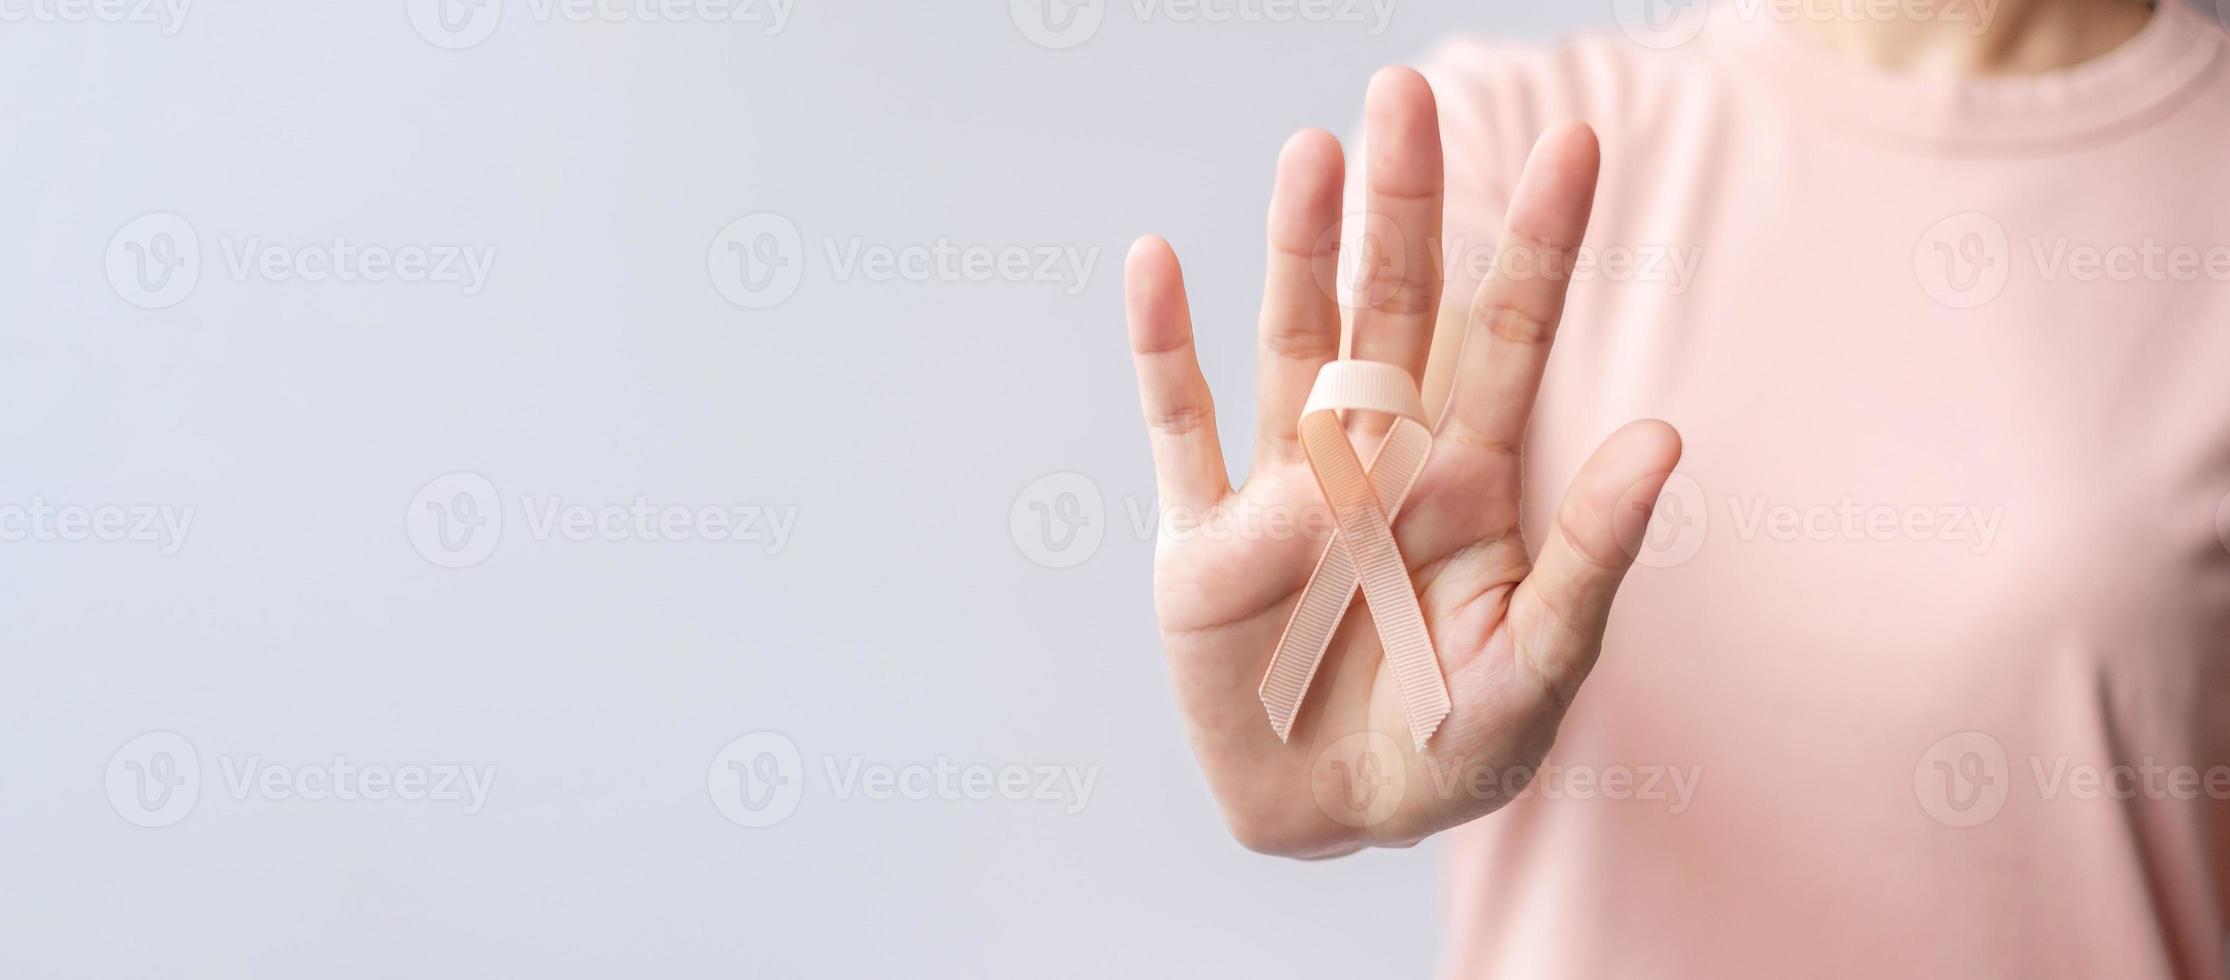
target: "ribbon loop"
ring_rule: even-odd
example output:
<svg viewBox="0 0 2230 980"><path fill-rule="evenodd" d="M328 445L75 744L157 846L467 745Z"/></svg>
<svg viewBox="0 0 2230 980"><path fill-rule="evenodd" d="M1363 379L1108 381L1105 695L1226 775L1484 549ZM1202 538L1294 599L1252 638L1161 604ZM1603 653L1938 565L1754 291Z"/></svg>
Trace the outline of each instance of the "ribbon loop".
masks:
<svg viewBox="0 0 2230 980"><path fill-rule="evenodd" d="M1330 640L1358 588L1362 591L1395 675L1411 734L1420 750L1452 708L1413 585L1390 525L1424 466L1432 445L1416 383L1399 367L1372 361L1340 360L1324 365L1312 389L1299 424L1302 446L1336 524L1273 655L1259 693L1276 735L1285 740ZM1395 418L1367 469L1360 460L1340 418L1341 411L1379 411Z"/></svg>

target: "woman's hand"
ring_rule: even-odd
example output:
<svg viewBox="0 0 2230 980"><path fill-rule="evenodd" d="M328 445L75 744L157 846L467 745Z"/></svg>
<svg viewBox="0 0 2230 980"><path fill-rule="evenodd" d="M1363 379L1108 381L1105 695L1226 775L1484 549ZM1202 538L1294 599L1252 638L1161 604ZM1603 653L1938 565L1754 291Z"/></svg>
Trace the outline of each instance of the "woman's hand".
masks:
<svg viewBox="0 0 2230 980"><path fill-rule="evenodd" d="M1269 273L1260 325L1260 430L1245 487L1233 492L1226 477L1209 390L1199 368L1180 269L1167 243L1151 236L1134 245L1125 269L1129 327L1164 510L1154 578L1158 618L1187 732L1233 835L1254 850L1301 857L1338 855L1371 844L1404 845L1495 810L1524 787L1550 746L1563 713L1596 660L1612 600L1680 448L1677 433L1660 421L1633 422L1606 438L1571 485L1534 559L1520 537L1520 446L1564 302L1566 271L1587 225L1600 154L1591 130L1566 123L1539 139L1513 197L1494 270L1471 303L1452 391L1438 423L1430 459L1395 523L1454 708L1421 752L1412 745L1393 678L1365 607L1353 602L1333 639L1287 742L1275 736L1256 689L1329 531L1325 520L1298 534L1287 520L1325 511L1295 429L1317 371L1340 353L1341 309L1333 291L1344 166L1337 141L1319 130L1295 135L1280 157L1269 222ZM1423 77L1403 68L1374 77L1366 102L1368 143L1366 240L1375 242L1354 292L1352 356L1399 365L1422 378L1443 290L1439 270L1443 167L1434 99ZM1375 430L1350 419L1368 461Z"/></svg>

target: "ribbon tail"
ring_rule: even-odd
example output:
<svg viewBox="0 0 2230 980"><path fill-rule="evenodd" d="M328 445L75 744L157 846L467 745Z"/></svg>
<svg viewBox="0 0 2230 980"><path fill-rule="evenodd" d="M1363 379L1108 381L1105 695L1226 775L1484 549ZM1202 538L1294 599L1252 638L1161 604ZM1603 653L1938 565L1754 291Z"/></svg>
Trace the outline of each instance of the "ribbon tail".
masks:
<svg viewBox="0 0 2230 980"><path fill-rule="evenodd" d="M1422 471L1432 444L1413 379L1393 365L1351 360L1329 363L1320 373L1299 426L1305 456L1338 523L1287 623L1257 694L1281 743L1289 738L1300 706L1338 626L1359 586L1378 630L1387 663L1392 669L1415 746L1421 751L1453 708L1414 587L1391 530L1391 521ZM1351 408L1393 414L1394 421L1367 468L1359 458L1338 414Z"/></svg>
<svg viewBox="0 0 2230 980"><path fill-rule="evenodd" d="M1288 621L1258 692L1272 727L1281 742L1287 741L1302 701L1336 629L1357 589L1356 568L1335 530Z"/></svg>

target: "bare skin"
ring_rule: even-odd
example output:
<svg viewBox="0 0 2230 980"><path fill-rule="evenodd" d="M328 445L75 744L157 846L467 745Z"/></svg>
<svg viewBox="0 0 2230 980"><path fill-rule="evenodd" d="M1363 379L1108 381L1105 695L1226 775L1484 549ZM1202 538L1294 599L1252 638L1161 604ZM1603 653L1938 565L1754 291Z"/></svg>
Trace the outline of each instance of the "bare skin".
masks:
<svg viewBox="0 0 2230 980"><path fill-rule="evenodd" d="M1322 541L1319 535L1166 536L1156 551L1156 600L1164 644L1190 740L1233 834L1253 850L1320 858L1375 845L1405 845L1493 811L1519 790L1550 747L1564 712L1598 657L1609 610L1655 498L1680 455L1680 437L1664 422L1636 421L1609 436L1577 475L1537 551L1519 539L1520 445L1564 303L1561 279L1489 277L1470 301L1444 296L1430 261L1380 267L1348 324L1352 356L1401 365L1424 382L1428 408L1442 404L1432 459L1396 526L1455 707L1423 752L1413 749L1366 610L1352 605L1310 691L1289 743L1274 737L1255 691ZM1134 245L1126 269L1130 332L1165 510L1214 516L1308 510L1319 498L1295 438L1295 419L1318 368L1341 352L1341 310L1330 292L1344 162L1335 139L1314 130L1294 136L1280 157L1269 225L1270 269L1261 319L1259 428L1251 473L1235 492L1224 470L1212 402L1195 357L1181 271L1168 244L1151 236ZM1945 15L1912 21L1854 16L1830 0L1806 0L1800 27L1829 48L1890 71L1951 77L2056 70L2099 56L2138 32L2154 11L2136 0L2008 0L1947 6ZM1393 68L1374 77L1365 108L1369 138L1368 239L1398 242L1397 256L1431 255L1439 234L1443 166L1431 91L1415 73ZM1560 259L1581 241L1591 204L1599 154L1591 131L1569 123L1542 136L1513 197L1501 245ZM1350 787L1374 778L1402 792L1358 806ZM1367 452L1371 422L1350 423Z"/></svg>
<svg viewBox="0 0 2230 980"><path fill-rule="evenodd" d="M1817 42L1848 57L1889 71L1926 77L1955 78L1982 75L2019 75L2066 68L2108 53L2142 30L2155 11L2147 0L1943 0L1933 5L1934 15L1921 17L1851 17L1852 9L1866 9L1847 0L1802 0L1797 25Z"/></svg>
<svg viewBox="0 0 2230 980"><path fill-rule="evenodd" d="M1521 445L1564 303L1566 276L1497 273L1482 284L1461 324L1464 337L1429 463L1395 524L1453 702L1453 711L1421 752L1413 746L1368 613L1356 603L1335 636L1288 743L1274 735L1256 694L1270 655L1322 546L1322 535L1164 535L1157 549L1155 588L1159 625L1187 732L1232 834L1252 850L1298 857L1329 857L1373 845L1405 845L1493 811L1524 786L1599 653L1610 606L1662 485L1680 456L1680 437L1662 421L1636 421L1609 435L1577 474L1536 553L1520 537ZM1133 246L1125 268L1129 328L1165 514L1218 515L1309 512L1321 499L1297 440L1296 419L1319 368L1341 352L1342 310L1331 292L1344 165L1337 141L1319 130L1289 140L1279 160L1269 223L1269 271L1260 324L1260 428L1245 488L1233 491L1224 468L1211 397L1197 361L1181 272L1169 244L1151 236ZM1369 143L1366 234L1408 261L1377 262L1352 315L1352 357L1396 364L1422 378L1443 297L1437 262L1444 174L1433 95L1422 77L1404 68L1375 76L1365 104ZM1513 196L1501 248L1533 250L1533 260L1496 268L1567 268L1588 221L1600 157L1594 134L1582 124L1564 124L1541 137ZM1354 808L1350 780L1373 777L1398 791ZM1367 453L1373 429L1366 419L1353 426Z"/></svg>

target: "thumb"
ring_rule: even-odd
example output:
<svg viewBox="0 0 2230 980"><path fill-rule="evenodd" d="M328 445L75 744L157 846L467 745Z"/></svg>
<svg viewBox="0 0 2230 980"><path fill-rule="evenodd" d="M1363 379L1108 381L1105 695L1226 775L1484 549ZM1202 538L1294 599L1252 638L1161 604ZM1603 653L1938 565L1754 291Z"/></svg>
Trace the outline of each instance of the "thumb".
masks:
<svg viewBox="0 0 2230 980"><path fill-rule="evenodd" d="M1594 665L1615 593L1638 551L1659 494L1681 455L1681 437L1669 424L1654 419L1628 423L1605 440L1581 468L1566 493L1533 569L1513 593L1511 614L1518 656L1535 670L1557 702L1566 704Z"/></svg>

